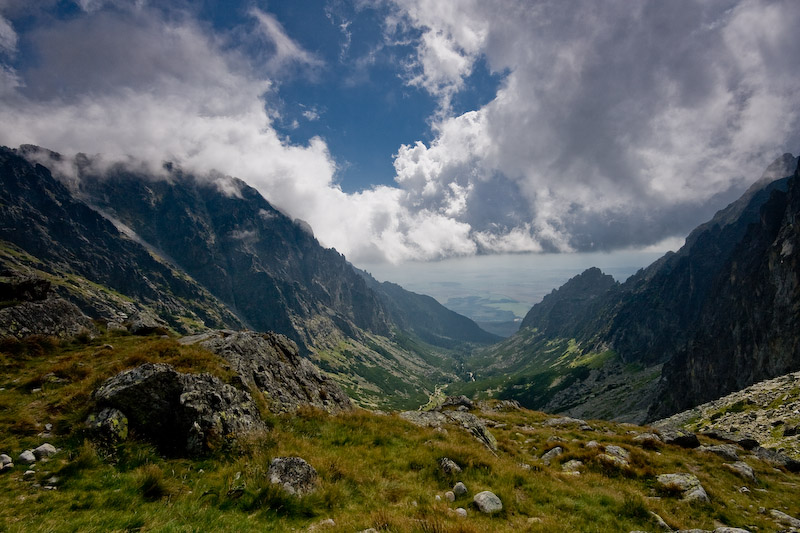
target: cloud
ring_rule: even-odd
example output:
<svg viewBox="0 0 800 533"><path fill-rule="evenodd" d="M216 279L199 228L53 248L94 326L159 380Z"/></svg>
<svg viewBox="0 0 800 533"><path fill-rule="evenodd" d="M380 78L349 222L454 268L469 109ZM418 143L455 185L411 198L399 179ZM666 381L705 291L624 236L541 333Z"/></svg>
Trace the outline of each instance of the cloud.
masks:
<svg viewBox="0 0 800 533"><path fill-rule="evenodd" d="M0 53L9 54L16 54L18 37L9 21L0 14Z"/></svg>
<svg viewBox="0 0 800 533"><path fill-rule="evenodd" d="M420 32L409 85L421 86L446 103L450 94L459 90L481 56L495 73L508 72L494 99L482 108L457 116L436 116L433 141L401 147L395 158L398 182L417 206L452 213L451 185L470 192L453 218L474 228L473 240L483 249L505 251L541 248L565 251L615 248L632 244L646 245L687 230L702 220L704 204L726 198L757 177L773 157L800 147L797 101L800 96L800 38L794 29L800 22L800 3L745 1L711 5L705 2L526 2L510 0L449 4L419 0L396 0L397 11L391 16ZM481 185L488 183L520 201L499 228L497 213L488 220L484 213L496 211Z"/></svg>
<svg viewBox="0 0 800 533"><path fill-rule="evenodd" d="M301 144L293 143L275 129L281 82L304 71L324 71L321 60L298 44L271 14L251 8L249 24L218 36L186 11L162 12L141 2L136 9L119 9L88 1L86 13L64 20L50 19L19 37L37 54L37 65L16 70L9 61L0 68L0 144L34 143L65 153L102 153L104 162L146 163L154 173L170 160L227 188L219 173L242 178L288 215L309 222L319 240L357 262L425 260L480 253L602 250L651 245L683 234L710 215L709 205L722 205L758 177L773 157L800 147L797 110L800 66L800 3L747 0L709 4L705 2L582 2L498 0L451 2L396 0L386 20L386 49L412 50L401 72L403 83L427 91L440 105L431 120L432 140L400 146L395 155L396 186L380 186L348 195L336 184L337 162L321 136ZM495 95L483 106L456 116L450 104L467 87L479 61L504 77ZM267 45L255 59L235 38L255 25ZM306 120L316 120L314 102L308 102Z"/></svg>
<svg viewBox="0 0 800 533"><path fill-rule="evenodd" d="M249 10L250 15L256 19L264 36L274 49L271 57L268 62L268 71L273 74L278 73L286 67L294 64L313 69L323 67L323 61L304 49L294 40L288 36L279 21L272 15L254 7Z"/></svg>

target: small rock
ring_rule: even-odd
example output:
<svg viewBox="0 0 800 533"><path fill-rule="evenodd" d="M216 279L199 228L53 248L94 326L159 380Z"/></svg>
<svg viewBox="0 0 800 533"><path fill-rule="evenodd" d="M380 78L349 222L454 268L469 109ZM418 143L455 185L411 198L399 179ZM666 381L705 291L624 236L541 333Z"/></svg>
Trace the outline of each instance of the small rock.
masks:
<svg viewBox="0 0 800 533"><path fill-rule="evenodd" d="M466 518L467 517L467 513L466 509L460 507L455 509L455 513L458 517L462 518Z"/></svg>
<svg viewBox="0 0 800 533"><path fill-rule="evenodd" d="M769 511L770 516L778 523L782 525L794 528L800 528L800 520L785 513L775 509Z"/></svg>
<svg viewBox="0 0 800 533"><path fill-rule="evenodd" d="M274 459L271 463L268 472L270 483L281 485L287 493L300 496L311 493L316 487L318 475L315 469L300 457L280 457Z"/></svg>
<svg viewBox="0 0 800 533"><path fill-rule="evenodd" d="M750 533L750 531L745 529L725 526L726 527L720 527L713 530L713 533Z"/></svg>
<svg viewBox="0 0 800 533"><path fill-rule="evenodd" d="M307 531L316 531L320 529L326 529L330 527L335 527L336 525L335 520L328 518L314 524L309 527Z"/></svg>
<svg viewBox="0 0 800 533"><path fill-rule="evenodd" d="M37 460L40 460L48 458L58 453L55 447L48 443L44 443L38 447L33 450L33 454Z"/></svg>
<svg viewBox="0 0 800 533"><path fill-rule="evenodd" d="M569 473L575 474L579 474L581 469L584 467L584 463L581 461L575 459L568 461L562 465L562 471Z"/></svg>
<svg viewBox="0 0 800 533"><path fill-rule="evenodd" d="M545 421L544 426L549 427L563 427L572 425L576 425L581 427L588 426L587 422L581 419L574 418L570 417L560 417L554 418Z"/></svg>
<svg viewBox="0 0 800 533"><path fill-rule="evenodd" d="M14 464L11 462L4 464L0 466L0 473L5 472L9 472L14 469Z"/></svg>
<svg viewBox="0 0 800 533"><path fill-rule="evenodd" d="M614 455L610 455L606 453L601 453L597 455L597 460L605 464L618 468L622 469L627 468L630 466L628 461L619 457Z"/></svg>
<svg viewBox="0 0 800 533"><path fill-rule="evenodd" d="M723 466L732 472L738 475L744 479L753 483L757 481L753 468L746 463L741 461L738 461L732 464L725 463Z"/></svg>
<svg viewBox="0 0 800 533"><path fill-rule="evenodd" d="M467 487L463 484L465 483L459 481L454 485L453 490L454 495L455 494L456 498L460 498L464 496L468 493Z"/></svg>
<svg viewBox="0 0 800 533"><path fill-rule="evenodd" d="M19 455L18 460L21 464L32 464L36 462L36 458L32 450L25 450Z"/></svg>
<svg viewBox="0 0 800 533"><path fill-rule="evenodd" d="M50 486L57 486L61 479L56 476L52 476L46 480L46 484Z"/></svg>
<svg viewBox="0 0 800 533"><path fill-rule="evenodd" d="M748 494L751 492L749 488L745 486L743 486L739 488L738 491L743 494Z"/></svg>
<svg viewBox="0 0 800 533"><path fill-rule="evenodd" d="M592 440L585 444L585 448L590 449L596 449L600 447L599 443L597 441L593 440Z"/></svg>
<svg viewBox="0 0 800 533"><path fill-rule="evenodd" d="M662 531L669 532L673 531L671 527L665 522L661 516L651 511L650 514L655 522L658 529Z"/></svg>
<svg viewBox="0 0 800 533"><path fill-rule="evenodd" d="M28 480L33 479L35 476L36 472L33 470L26 470L23 474L23 479Z"/></svg>
<svg viewBox="0 0 800 533"><path fill-rule="evenodd" d="M463 471L460 466L450 459L446 457L443 457L438 460L439 467L445 475L451 476L454 475L459 474Z"/></svg>
<svg viewBox="0 0 800 533"><path fill-rule="evenodd" d="M629 461L630 457L630 452L619 446L613 445L609 445L605 447L605 453L612 456L617 457L627 462Z"/></svg>
<svg viewBox="0 0 800 533"><path fill-rule="evenodd" d="M650 444L661 443L662 441L661 437L655 433L649 432L636 435L632 440L639 444Z"/></svg>
<svg viewBox="0 0 800 533"><path fill-rule="evenodd" d="M708 496L697 477L691 474L677 473L672 474L662 474L657 477L657 483L663 488L669 490L676 490L681 492L683 501L696 501L709 502Z"/></svg>
<svg viewBox="0 0 800 533"><path fill-rule="evenodd" d="M441 496L437 494L437 495L434 496L434 500L438 502L439 501L441 501Z"/></svg>
<svg viewBox="0 0 800 533"><path fill-rule="evenodd" d="M723 445L706 446L702 446L698 448L701 451L712 453L717 455L728 461L739 461L739 457L735 446L731 444L721 444Z"/></svg>
<svg viewBox="0 0 800 533"><path fill-rule="evenodd" d="M10 463L12 463L12 461L11 457L5 454L0 454L0 465L4 466Z"/></svg>
<svg viewBox="0 0 800 533"><path fill-rule="evenodd" d="M455 499L455 495L453 491L446 491L444 495L446 500L449 502L454 502L456 498Z"/></svg>
<svg viewBox="0 0 800 533"><path fill-rule="evenodd" d="M546 442L551 443L557 442L560 443L566 442L566 439L556 435L555 435L548 437L548 438Z"/></svg>
<svg viewBox="0 0 800 533"><path fill-rule="evenodd" d="M671 444L686 448L696 448L700 446L700 442L695 434L679 428L659 428L659 432L663 440L667 444Z"/></svg>
<svg viewBox="0 0 800 533"><path fill-rule="evenodd" d="M549 466L551 464L552 460L564 453L564 449L558 446L551 449L542 455L541 458L544 464Z"/></svg>
<svg viewBox="0 0 800 533"><path fill-rule="evenodd" d="M503 506L501 501L492 491L484 491L474 495L473 501L478 508L480 512L487 514L491 514L502 510Z"/></svg>

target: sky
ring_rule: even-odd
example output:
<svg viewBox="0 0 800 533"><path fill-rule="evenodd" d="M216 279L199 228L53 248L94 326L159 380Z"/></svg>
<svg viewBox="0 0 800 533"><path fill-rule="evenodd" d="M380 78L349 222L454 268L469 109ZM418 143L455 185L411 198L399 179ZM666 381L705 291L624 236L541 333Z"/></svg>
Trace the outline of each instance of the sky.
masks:
<svg viewBox="0 0 800 533"><path fill-rule="evenodd" d="M357 265L401 264L522 253L571 253L666 248L743 192L781 153L800 151L800 2L793 0L607 0L242 0L219 1L161 0L0 0L0 145L37 144L70 156L80 152L158 172L167 160L210 180L221 173L245 180L285 213L308 222L323 245L336 248Z"/></svg>

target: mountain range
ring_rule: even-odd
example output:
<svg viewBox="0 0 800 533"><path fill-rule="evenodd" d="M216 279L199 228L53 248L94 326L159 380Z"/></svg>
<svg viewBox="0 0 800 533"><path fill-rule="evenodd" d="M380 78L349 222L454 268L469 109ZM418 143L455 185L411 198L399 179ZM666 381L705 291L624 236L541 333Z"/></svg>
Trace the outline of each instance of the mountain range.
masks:
<svg viewBox="0 0 800 533"><path fill-rule="evenodd" d="M109 166L81 153L73 159L27 144L18 149L0 148L0 264L6 285L21 288L20 280L41 279L58 299L74 306L92 328L109 328L134 319L154 330L171 331L186 335L213 329L275 331L293 340L301 355L313 361L361 405L376 408L417 407L446 384L448 393L516 400L527 407L579 416L641 421L663 417L750 385L800 368L797 213L800 208L798 159L788 153L775 161L745 194L692 232L681 249L669 253L621 283L593 267L552 292L530 310L517 333L504 341L430 298L375 279L317 241L308 223L288 217L243 181L221 174L197 176L167 162L157 173L124 163ZM36 321L54 328L65 307L45 313L46 298L35 313L19 313L18 298L10 292L0 311L8 317L1 333L36 332Z"/></svg>
<svg viewBox="0 0 800 533"><path fill-rule="evenodd" d="M140 314L185 335L211 328L247 329L278 332L292 339L303 353L336 377L349 393L368 405L415 406L424 401L437 383L451 379L458 353L499 340L467 318L448 310L432 299L377 280L353 267L340 253L320 245L307 223L287 217L243 181L223 175L200 178L167 164L158 176L116 165L98 172L92 159L81 154L73 161L73 175L58 172L66 160L60 155L31 145L15 150L0 148L0 220L1 258L5 276L43 276L51 281L57 294L77 305L88 317L106 324Z"/></svg>

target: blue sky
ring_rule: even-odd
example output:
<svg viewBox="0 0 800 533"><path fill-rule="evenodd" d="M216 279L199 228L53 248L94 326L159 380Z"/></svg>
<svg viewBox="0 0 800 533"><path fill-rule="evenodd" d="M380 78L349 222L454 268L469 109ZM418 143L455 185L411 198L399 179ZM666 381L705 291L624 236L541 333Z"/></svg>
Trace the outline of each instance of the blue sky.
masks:
<svg viewBox="0 0 800 533"><path fill-rule="evenodd" d="M207 180L228 174L243 179L290 216L308 221L322 244L336 248L358 265L393 264L523 253L563 253L670 248L755 181L767 165L783 153L800 151L800 33L800 3L794 0L643 0L574 0L328 0L304 1L0 0L0 143L11 146L32 142L66 155L60 173L74 173L70 157L79 152L99 155L97 166L120 162L156 173L169 160Z"/></svg>

